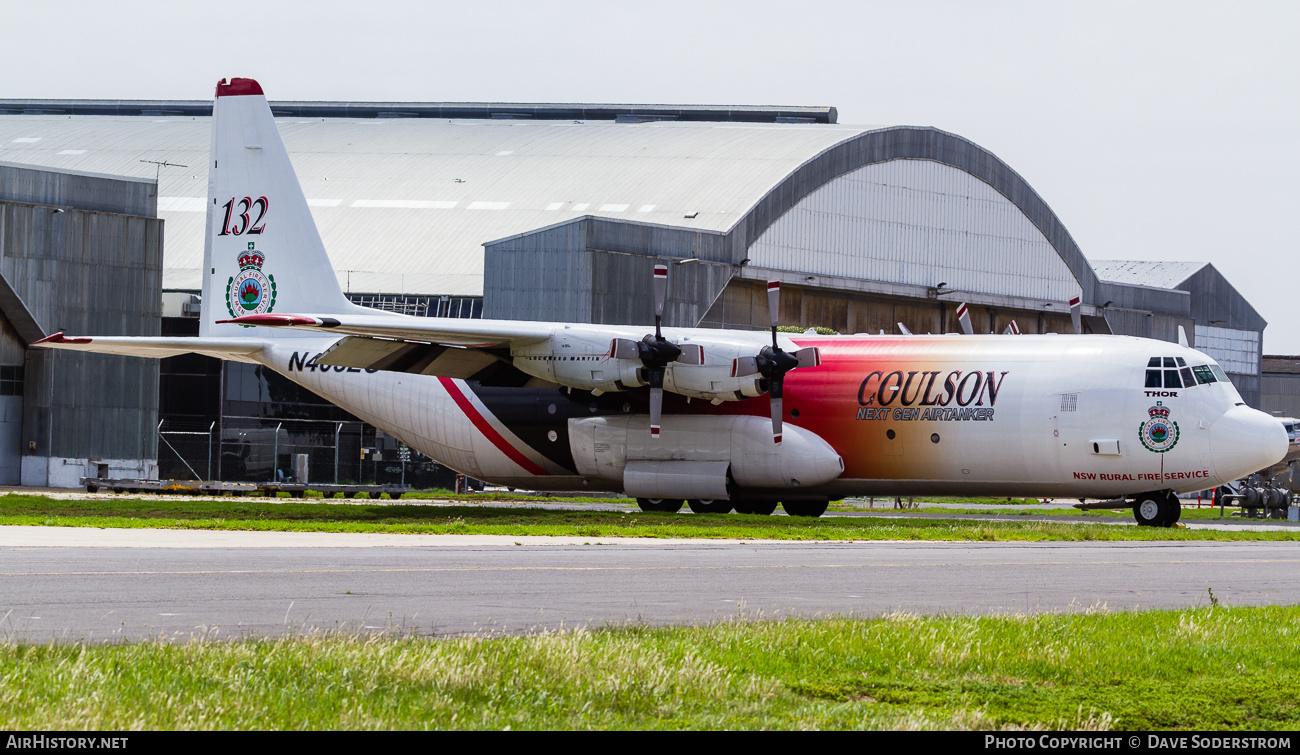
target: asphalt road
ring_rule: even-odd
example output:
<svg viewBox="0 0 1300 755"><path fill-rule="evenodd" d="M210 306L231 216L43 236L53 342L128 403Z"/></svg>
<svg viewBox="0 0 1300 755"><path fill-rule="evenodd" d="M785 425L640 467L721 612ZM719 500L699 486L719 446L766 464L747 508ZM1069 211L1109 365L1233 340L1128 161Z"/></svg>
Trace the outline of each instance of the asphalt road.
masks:
<svg viewBox="0 0 1300 755"><path fill-rule="evenodd" d="M181 531L0 526L0 639L108 641L119 638L270 635L316 630L408 631L439 635L605 625L633 621L662 624L710 621L738 615L765 616L847 614L870 616L899 610L925 614L1065 611L1104 606L1110 610L1207 606L1210 592L1227 606L1300 603L1300 545L1284 542L1147 543L931 543L909 542L817 543Z"/></svg>

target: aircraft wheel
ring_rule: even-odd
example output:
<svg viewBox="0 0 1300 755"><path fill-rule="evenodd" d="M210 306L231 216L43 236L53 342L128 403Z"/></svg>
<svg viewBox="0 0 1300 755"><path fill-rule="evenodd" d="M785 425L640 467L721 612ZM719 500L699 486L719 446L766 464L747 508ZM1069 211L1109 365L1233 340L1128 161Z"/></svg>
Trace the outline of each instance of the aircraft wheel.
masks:
<svg viewBox="0 0 1300 755"><path fill-rule="evenodd" d="M700 514L712 513L723 514L729 513L733 510L733 505L731 501L710 499L689 499L687 504L693 513Z"/></svg>
<svg viewBox="0 0 1300 755"><path fill-rule="evenodd" d="M1180 517L1180 507L1175 497L1157 493L1151 493L1140 496L1135 503L1133 508L1135 519L1139 525L1148 526L1168 527Z"/></svg>
<svg viewBox="0 0 1300 755"><path fill-rule="evenodd" d="M637 503L641 510L645 512L674 513L680 510L685 502L681 499L638 498Z"/></svg>
<svg viewBox="0 0 1300 755"><path fill-rule="evenodd" d="M782 506L788 515L806 517L819 517L823 515L827 509L829 502L828 500L820 500L808 501L788 501L782 502Z"/></svg>
<svg viewBox="0 0 1300 755"><path fill-rule="evenodd" d="M778 504L778 501L744 500L738 500L733 502L733 506L736 513L747 514L761 515L765 516L773 514Z"/></svg>

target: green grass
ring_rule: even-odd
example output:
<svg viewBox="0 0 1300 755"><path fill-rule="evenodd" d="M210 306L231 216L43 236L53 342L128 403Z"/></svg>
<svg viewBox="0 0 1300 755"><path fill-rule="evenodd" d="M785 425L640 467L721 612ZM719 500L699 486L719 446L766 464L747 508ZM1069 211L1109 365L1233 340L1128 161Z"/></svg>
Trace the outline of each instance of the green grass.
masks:
<svg viewBox="0 0 1300 755"><path fill-rule="evenodd" d="M879 506L855 508L845 507L833 507L831 511L854 511L885 514L910 513L959 515L976 515L998 517L1013 517L1036 516L1114 518L1133 521L1133 514L1131 508L1117 509L1097 509L1085 511L1074 508L1064 508L1040 506L1036 508L1009 508L1003 509L934 507L923 504L913 509L897 509ZM1228 507L1225 514L1221 516L1217 507L1212 510L1206 509L1184 508L1180 516L1180 520L1211 521L1236 521L1242 517L1232 515L1239 510L1233 507Z"/></svg>
<svg viewBox="0 0 1300 755"><path fill-rule="evenodd" d="M451 638L336 634L270 639L163 641L97 645L0 643L0 727L13 730L241 729L569 729L590 728L679 729L1101 729L1294 730L1300 726L1300 653L1300 608L1205 608L1193 610L937 618L897 615L874 619L742 620L682 628L629 627L523 636Z"/></svg>
<svg viewBox="0 0 1300 755"><path fill-rule="evenodd" d="M280 499L176 500L113 498L85 500L66 500L27 495L0 495L0 525L21 525L283 531L450 534L536 535L598 537L717 538L804 540L977 540L989 541L1098 540L1300 540L1300 530L1239 532L1131 527L1091 524L1020 521L1009 515L1004 522L925 518L841 517L816 519L733 515L648 514L637 511L579 511L541 508L407 505L403 503L313 503Z"/></svg>

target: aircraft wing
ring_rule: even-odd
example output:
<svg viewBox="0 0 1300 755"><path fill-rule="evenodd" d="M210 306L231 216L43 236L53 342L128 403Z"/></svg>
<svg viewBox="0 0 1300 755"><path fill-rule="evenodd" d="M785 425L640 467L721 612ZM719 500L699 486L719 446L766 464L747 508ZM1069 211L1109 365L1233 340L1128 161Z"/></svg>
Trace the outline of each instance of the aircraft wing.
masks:
<svg viewBox="0 0 1300 755"><path fill-rule="evenodd" d="M387 314L330 315L263 314L245 316L216 322L266 327L283 327L324 333L401 341L410 341L454 347L482 348L507 347L518 344L543 341L549 338L556 326L552 323L521 321L483 320L452 318L427 318Z"/></svg>
<svg viewBox="0 0 1300 755"><path fill-rule="evenodd" d="M256 362L254 358L266 344L265 339L254 338L142 337L69 337L60 332L30 344L37 347L141 357L162 358L190 353L237 361Z"/></svg>

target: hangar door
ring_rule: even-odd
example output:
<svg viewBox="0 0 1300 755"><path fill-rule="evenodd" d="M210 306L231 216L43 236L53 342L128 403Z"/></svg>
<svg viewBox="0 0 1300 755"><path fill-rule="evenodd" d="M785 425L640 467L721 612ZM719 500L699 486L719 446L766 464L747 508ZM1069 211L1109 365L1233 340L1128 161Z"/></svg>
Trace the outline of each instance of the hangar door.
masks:
<svg viewBox="0 0 1300 755"><path fill-rule="evenodd" d="M0 485L19 485L21 477L21 457L23 398L23 366L0 366Z"/></svg>

